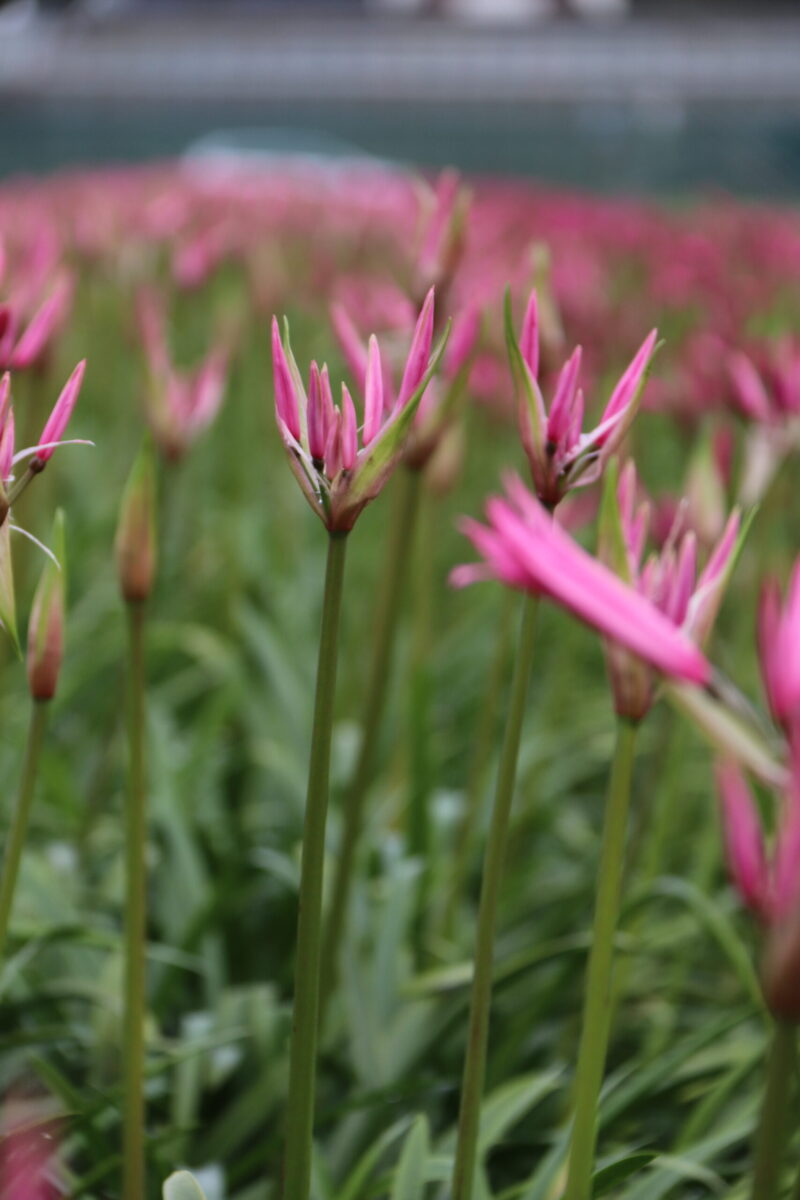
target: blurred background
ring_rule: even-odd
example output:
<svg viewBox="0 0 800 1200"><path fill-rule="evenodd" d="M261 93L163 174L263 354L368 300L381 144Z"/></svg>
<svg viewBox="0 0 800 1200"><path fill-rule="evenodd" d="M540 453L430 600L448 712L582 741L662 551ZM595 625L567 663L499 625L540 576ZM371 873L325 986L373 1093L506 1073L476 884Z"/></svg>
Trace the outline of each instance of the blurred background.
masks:
<svg viewBox="0 0 800 1200"><path fill-rule="evenodd" d="M0 6L0 175L91 162L123 162L200 151L237 149L252 155L372 156L433 167L451 163L468 171L520 175L601 190L680 195L705 189L726 189L744 196L794 197L800 192L800 14L796 0L705 0L325 0L57 0L15 0Z"/></svg>

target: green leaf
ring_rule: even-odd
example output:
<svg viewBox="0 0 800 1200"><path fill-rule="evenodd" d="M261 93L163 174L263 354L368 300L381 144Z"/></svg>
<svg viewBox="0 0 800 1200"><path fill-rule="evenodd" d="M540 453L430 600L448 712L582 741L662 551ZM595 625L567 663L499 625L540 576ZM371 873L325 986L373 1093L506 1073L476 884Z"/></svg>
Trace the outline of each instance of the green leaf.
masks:
<svg viewBox="0 0 800 1200"><path fill-rule="evenodd" d="M421 1114L415 1120L405 1140L394 1177L391 1193L391 1200L420 1200L424 1192L426 1166L429 1153L429 1130L427 1118Z"/></svg>
<svg viewBox="0 0 800 1200"><path fill-rule="evenodd" d="M521 1077L499 1087L489 1096L482 1106L478 1147L479 1156L484 1156L527 1112L558 1087L561 1074L560 1070L550 1070Z"/></svg>
<svg viewBox="0 0 800 1200"><path fill-rule="evenodd" d="M163 1186L163 1200L205 1200L205 1195L194 1177L187 1171L182 1170L174 1173L166 1180Z"/></svg>
<svg viewBox="0 0 800 1200"><path fill-rule="evenodd" d="M649 1151L638 1151L626 1155L613 1161L595 1172L592 1183L592 1194L593 1200L610 1193L614 1187L622 1183L656 1158L656 1153Z"/></svg>
<svg viewBox="0 0 800 1200"><path fill-rule="evenodd" d="M744 713L734 708L730 698L720 695L718 687L714 692L685 683L671 682L665 684L664 689L669 700L695 723L716 749L737 760L762 781L773 787L783 788L787 780L786 768L777 759L771 745L753 720L748 720Z"/></svg>
<svg viewBox="0 0 800 1200"><path fill-rule="evenodd" d="M602 498L598 526L598 557L629 585L633 583L623 529L618 499L618 486L619 476L617 459L613 458L608 464L604 476Z"/></svg>

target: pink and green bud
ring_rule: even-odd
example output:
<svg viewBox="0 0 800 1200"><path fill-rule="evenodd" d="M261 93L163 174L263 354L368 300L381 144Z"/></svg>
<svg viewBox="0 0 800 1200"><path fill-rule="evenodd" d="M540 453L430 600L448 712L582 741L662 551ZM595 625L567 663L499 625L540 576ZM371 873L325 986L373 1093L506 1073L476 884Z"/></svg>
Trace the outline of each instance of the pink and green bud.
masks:
<svg viewBox="0 0 800 1200"><path fill-rule="evenodd" d="M123 598L130 603L142 603L150 596L155 579L157 555L156 522L156 483L155 458L152 443L148 441L142 447L133 465L122 497L115 543L115 551L118 579Z"/></svg>
<svg viewBox="0 0 800 1200"><path fill-rule="evenodd" d="M54 523L53 550L55 561L47 559L34 599L28 630L27 671L30 694L35 701L48 701L55 695L64 651L65 601L65 557L63 513L59 509Z"/></svg>
<svg viewBox="0 0 800 1200"><path fill-rule="evenodd" d="M35 469L41 469L49 460L57 446L61 443L79 395L85 373L86 361L83 360L77 364L59 396L47 421L37 444L35 456L31 462Z"/></svg>

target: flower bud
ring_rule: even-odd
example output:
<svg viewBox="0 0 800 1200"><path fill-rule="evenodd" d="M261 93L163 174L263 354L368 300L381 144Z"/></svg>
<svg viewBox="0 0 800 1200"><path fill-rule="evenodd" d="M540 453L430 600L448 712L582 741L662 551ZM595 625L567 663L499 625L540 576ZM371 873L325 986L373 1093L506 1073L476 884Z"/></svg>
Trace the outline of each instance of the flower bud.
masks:
<svg viewBox="0 0 800 1200"><path fill-rule="evenodd" d="M31 697L37 701L47 701L53 698L56 690L64 649L65 580L64 573L64 520L62 511L58 510L54 523L53 550L56 561L48 559L35 594L28 630L27 674Z"/></svg>
<svg viewBox="0 0 800 1200"><path fill-rule="evenodd" d="M156 493L155 464L152 444L148 440L139 452L128 479L122 499L115 544L117 570L122 596L128 602L141 602L149 597L154 581L156 566L156 536L155 525Z"/></svg>

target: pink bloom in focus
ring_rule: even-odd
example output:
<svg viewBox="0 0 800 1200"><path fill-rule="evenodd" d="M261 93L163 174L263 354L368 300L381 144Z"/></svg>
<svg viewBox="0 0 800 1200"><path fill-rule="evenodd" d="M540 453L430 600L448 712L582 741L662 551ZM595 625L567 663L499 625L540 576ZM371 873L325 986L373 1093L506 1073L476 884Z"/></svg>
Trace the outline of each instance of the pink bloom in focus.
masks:
<svg viewBox="0 0 800 1200"><path fill-rule="evenodd" d="M212 424L218 413L224 398L229 356L228 346L220 344L212 348L197 368L183 371L175 367L170 356L165 332L166 316L156 295L150 291L142 291L138 296L137 311L140 334L148 369L148 380L145 403L148 422L157 443L167 458L174 462L180 459L197 436Z"/></svg>
<svg viewBox="0 0 800 1200"><path fill-rule="evenodd" d="M697 577L697 543L693 530L683 530L683 510L679 506L672 529L661 551L643 558L650 514L647 502L637 503L637 479L634 465L631 460L623 470L617 486L614 470L608 477L601 518L599 555L623 580L651 602L676 628L681 628L697 645L702 645L711 633L735 559L740 523L739 511L733 510L703 572ZM616 711L633 720L641 720L653 702L654 681L646 663L613 640L605 648Z"/></svg>
<svg viewBox="0 0 800 1200"><path fill-rule="evenodd" d="M669 676L700 685L708 684L712 669L700 650L676 624L650 601L580 547L555 521L515 475L506 481L507 498L491 497L486 506L488 525L465 519L463 529L483 558L482 564L455 568L450 581L458 587L483 579L495 578L512 587L549 597L605 636L612 639L656 669Z"/></svg>
<svg viewBox="0 0 800 1200"><path fill-rule="evenodd" d="M365 505L378 494L399 461L412 422L444 350L446 335L432 353L434 290L430 291L419 315L397 395L388 392L379 344L374 336L370 338L364 370L363 422L360 431L351 394L343 383L339 408L334 403L327 367L312 362L307 393L287 339L284 346L276 317L272 325L272 345L276 418L293 471L311 507L330 531L349 531Z"/></svg>
<svg viewBox="0 0 800 1200"><path fill-rule="evenodd" d="M519 397L518 409L522 442L530 464L535 489L540 500L552 510L572 487L590 485L601 476L605 464L622 442L636 414L646 374L656 348L657 334L654 329L644 341L615 388L598 425L588 433L583 432L584 398L579 382L582 351L576 348L561 370L548 413L538 382L539 364L539 325L537 296L535 290L531 294L518 340L513 327L509 292L506 297L506 337Z"/></svg>

